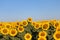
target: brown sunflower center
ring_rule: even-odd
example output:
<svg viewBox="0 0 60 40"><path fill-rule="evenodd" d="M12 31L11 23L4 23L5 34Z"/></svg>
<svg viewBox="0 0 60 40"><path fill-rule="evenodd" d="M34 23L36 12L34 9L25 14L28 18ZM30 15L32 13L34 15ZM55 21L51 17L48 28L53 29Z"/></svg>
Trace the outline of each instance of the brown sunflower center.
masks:
<svg viewBox="0 0 60 40"><path fill-rule="evenodd" d="M22 29L24 28L19 28L20 31L24 30Z"/></svg>
<svg viewBox="0 0 60 40"><path fill-rule="evenodd" d="M26 25L26 22L24 20L23 24Z"/></svg>
<svg viewBox="0 0 60 40"><path fill-rule="evenodd" d="M30 37L31 36L27 35L26 38L29 39Z"/></svg>
<svg viewBox="0 0 60 40"><path fill-rule="evenodd" d="M56 34L56 38L60 38L60 34Z"/></svg>
<svg viewBox="0 0 60 40"><path fill-rule="evenodd" d="M44 24L43 27L45 29L49 28L48 27L48 24Z"/></svg>
<svg viewBox="0 0 60 40"><path fill-rule="evenodd" d="M15 31L13 30L10 32L13 34L15 34Z"/></svg>
<svg viewBox="0 0 60 40"><path fill-rule="evenodd" d="M57 23L55 24L56 28L59 24Z"/></svg>
<svg viewBox="0 0 60 40"><path fill-rule="evenodd" d="M7 30L5 29L2 31L5 33L7 33Z"/></svg>
<svg viewBox="0 0 60 40"><path fill-rule="evenodd" d="M43 32L42 31L41 36L45 36L45 33Z"/></svg>

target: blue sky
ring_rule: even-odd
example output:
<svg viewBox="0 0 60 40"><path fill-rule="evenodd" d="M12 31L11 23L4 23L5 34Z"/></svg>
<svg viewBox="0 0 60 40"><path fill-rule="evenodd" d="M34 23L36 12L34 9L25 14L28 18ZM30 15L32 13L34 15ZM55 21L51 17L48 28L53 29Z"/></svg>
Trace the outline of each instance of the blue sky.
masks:
<svg viewBox="0 0 60 40"><path fill-rule="evenodd" d="M38 20L49 19L60 19L60 0L0 0L0 21L13 21L27 19L28 17L32 17L34 20Z"/></svg>

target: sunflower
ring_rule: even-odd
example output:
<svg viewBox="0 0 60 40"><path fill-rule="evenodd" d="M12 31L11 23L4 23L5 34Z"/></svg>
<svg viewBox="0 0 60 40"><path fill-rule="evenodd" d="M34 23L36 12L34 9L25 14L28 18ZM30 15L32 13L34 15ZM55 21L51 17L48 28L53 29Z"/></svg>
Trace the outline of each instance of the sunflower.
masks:
<svg viewBox="0 0 60 40"><path fill-rule="evenodd" d="M10 29L9 33L11 37L12 36L16 36L17 34L17 30L15 29Z"/></svg>
<svg viewBox="0 0 60 40"><path fill-rule="evenodd" d="M54 24L54 28L56 28L60 26L59 20L58 22L57 20Z"/></svg>
<svg viewBox="0 0 60 40"><path fill-rule="evenodd" d="M30 16L27 20L28 22L32 22L32 18Z"/></svg>
<svg viewBox="0 0 60 40"><path fill-rule="evenodd" d="M44 37L39 37L38 40L48 40Z"/></svg>
<svg viewBox="0 0 60 40"><path fill-rule="evenodd" d="M60 31L56 31L53 36L55 40L56 40L60 39Z"/></svg>
<svg viewBox="0 0 60 40"><path fill-rule="evenodd" d="M60 31L60 27L58 27L57 26L56 31Z"/></svg>
<svg viewBox="0 0 60 40"><path fill-rule="evenodd" d="M1 32L3 35L8 35L9 33L9 29L7 28L3 28L2 27Z"/></svg>
<svg viewBox="0 0 60 40"><path fill-rule="evenodd" d="M39 32L38 36L41 37L46 37L47 35L48 34L44 31L40 31L42 32Z"/></svg>
<svg viewBox="0 0 60 40"><path fill-rule="evenodd" d="M40 24L39 23L35 23L37 24L33 27L36 29L39 29L40 28Z"/></svg>
<svg viewBox="0 0 60 40"><path fill-rule="evenodd" d="M5 23L5 27L10 29L11 28L11 24L7 23L6 25Z"/></svg>
<svg viewBox="0 0 60 40"><path fill-rule="evenodd" d="M26 33L24 36L24 39L27 40L31 40L32 39L32 35L30 33Z"/></svg>
<svg viewBox="0 0 60 40"><path fill-rule="evenodd" d="M49 22L44 22L46 23L42 23L42 29L44 30L48 30L49 28Z"/></svg>
<svg viewBox="0 0 60 40"><path fill-rule="evenodd" d="M27 20L24 20L21 22L23 26L27 26L28 24Z"/></svg>
<svg viewBox="0 0 60 40"><path fill-rule="evenodd" d="M23 32L24 30L23 26L20 26L17 28L18 32Z"/></svg>
<svg viewBox="0 0 60 40"><path fill-rule="evenodd" d="M32 22L31 25L34 26L36 25L36 22Z"/></svg>

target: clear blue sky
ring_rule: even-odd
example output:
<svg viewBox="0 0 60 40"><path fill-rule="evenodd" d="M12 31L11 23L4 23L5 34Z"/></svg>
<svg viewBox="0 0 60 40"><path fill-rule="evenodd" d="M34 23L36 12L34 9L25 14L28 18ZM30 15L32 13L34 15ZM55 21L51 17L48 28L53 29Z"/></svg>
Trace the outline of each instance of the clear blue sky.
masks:
<svg viewBox="0 0 60 40"><path fill-rule="evenodd" d="M0 0L0 21L13 21L17 20L28 19L26 18L31 17L36 20L45 19L60 19L60 0Z"/></svg>

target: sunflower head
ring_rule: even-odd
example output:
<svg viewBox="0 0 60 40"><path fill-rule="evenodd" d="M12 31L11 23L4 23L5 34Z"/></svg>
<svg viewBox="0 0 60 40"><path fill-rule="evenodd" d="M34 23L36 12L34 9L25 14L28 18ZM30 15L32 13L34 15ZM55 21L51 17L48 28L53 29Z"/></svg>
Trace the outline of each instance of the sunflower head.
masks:
<svg viewBox="0 0 60 40"><path fill-rule="evenodd" d="M40 24L39 23L35 23L37 24L33 27L36 29L39 29L40 28Z"/></svg>
<svg viewBox="0 0 60 40"><path fill-rule="evenodd" d="M4 35L8 35L9 33L9 29L4 27L4 28L1 29L1 33Z"/></svg>
<svg viewBox="0 0 60 40"><path fill-rule="evenodd" d="M30 16L27 21L30 22L32 22L32 18Z"/></svg>
<svg viewBox="0 0 60 40"><path fill-rule="evenodd" d="M58 22L57 20L54 24L54 28L56 28L60 26L59 20Z"/></svg>
<svg viewBox="0 0 60 40"><path fill-rule="evenodd" d="M11 24L7 24L9 23L5 24L5 27L10 29L11 28Z"/></svg>
<svg viewBox="0 0 60 40"><path fill-rule="evenodd" d="M42 29L44 30L48 30L49 28L49 22L46 22L42 24Z"/></svg>
<svg viewBox="0 0 60 40"><path fill-rule="evenodd" d="M44 31L40 31L42 32L39 32L39 37L46 37L47 35L48 34Z"/></svg>
<svg viewBox="0 0 60 40"><path fill-rule="evenodd" d="M11 37L12 36L16 36L17 34L17 30L15 29L10 29L9 33Z"/></svg>
<svg viewBox="0 0 60 40"><path fill-rule="evenodd" d="M34 26L36 25L36 22L32 22L31 25Z"/></svg>
<svg viewBox="0 0 60 40"><path fill-rule="evenodd" d="M21 22L23 26L27 26L28 24L27 20L24 20Z"/></svg>
<svg viewBox="0 0 60 40"><path fill-rule="evenodd" d="M60 39L60 31L56 31L53 36L55 40L56 39Z"/></svg>
<svg viewBox="0 0 60 40"><path fill-rule="evenodd" d="M24 30L23 26L19 26L17 30L19 31L17 32L23 32Z"/></svg>
<svg viewBox="0 0 60 40"><path fill-rule="evenodd" d="M24 36L24 39L27 40L31 40L32 36L30 33L26 33Z"/></svg>

